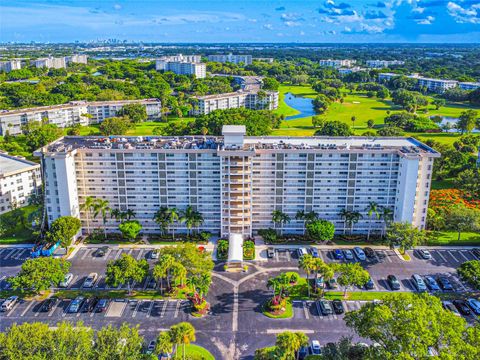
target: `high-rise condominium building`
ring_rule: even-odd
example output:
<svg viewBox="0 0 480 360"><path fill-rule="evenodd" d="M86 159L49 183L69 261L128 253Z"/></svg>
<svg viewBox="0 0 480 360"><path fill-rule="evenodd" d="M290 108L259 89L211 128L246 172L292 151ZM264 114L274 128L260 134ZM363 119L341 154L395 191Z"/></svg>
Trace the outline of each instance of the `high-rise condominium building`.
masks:
<svg viewBox="0 0 480 360"><path fill-rule="evenodd" d="M345 59L341 60L329 59L325 59L327 60L320 60L319 63L320 66L329 67L339 68L342 67L352 67L356 62L356 60Z"/></svg>
<svg viewBox="0 0 480 360"><path fill-rule="evenodd" d="M96 102L74 101L67 104L48 106L7 111L0 111L0 135L5 135L7 131L11 135L19 135L22 131L21 127L27 123L33 121L46 121L59 127L65 127L77 124L86 125L93 123L99 123L107 118L116 116L117 112L126 104L138 103L145 106L147 114L150 120L158 119L161 115L161 104L159 99L144 99L142 100L99 101Z"/></svg>
<svg viewBox="0 0 480 360"><path fill-rule="evenodd" d="M195 75L196 78L206 78L206 66L204 63L196 62L174 61L156 60L156 70L162 71L171 71L176 74L183 75Z"/></svg>
<svg viewBox="0 0 480 360"><path fill-rule="evenodd" d="M87 55L81 54L76 54L69 56L65 57L65 60L67 64L74 63L88 64L88 59Z"/></svg>
<svg viewBox="0 0 480 360"><path fill-rule="evenodd" d="M26 160L22 158L14 157L0 151L0 214L10 211L14 207L20 207L28 204L28 199L32 194L36 194L41 188L41 180L40 165Z"/></svg>
<svg viewBox="0 0 480 360"><path fill-rule="evenodd" d="M366 62L366 66L370 68L388 68L388 67L404 65L405 61L393 60L367 60Z"/></svg>
<svg viewBox="0 0 480 360"><path fill-rule="evenodd" d="M227 54L223 54L209 55L208 58L209 61L225 63L231 63L238 64L242 63L246 65L251 65L252 63L252 55L234 55L231 53Z"/></svg>
<svg viewBox="0 0 480 360"><path fill-rule="evenodd" d="M0 71L9 72L10 72L13 70L18 70L22 68L22 64L21 60L10 60L6 61L0 61Z"/></svg>
<svg viewBox="0 0 480 360"><path fill-rule="evenodd" d="M208 114L214 110L223 109L240 108L244 107L249 109L260 110L273 110L278 108L278 101L279 93L275 91L252 90L250 91L239 91L231 93L216 94L196 97L198 101L197 104L191 112L194 115L201 115Z"/></svg>
<svg viewBox="0 0 480 360"><path fill-rule="evenodd" d="M65 68L66 66L66 58L64 57L50 57L46 58L40 58L35 60L31 60L30 63L36 67L39 68L54 68L56 69L61 68Z"/></svg>
<svg viewBox="0 0 480 360"><path fill-rule="evenodd" d="M178 54L176 55L169 55L161 56L161 57L157 59L160 60L168 62L189 62L200 63L201 61L201 55L188 55Z"/></svg>
<svg viewBox="0 0 480 360"><path fill-rule="evenodd" d="M433 162L440 154L413 138L319 137L245 137L245 126L224 126L222 137L183 136L178 137L64 137L36 151L35 155L41 157L46 193L46 208L49 222L67 214L82 219L83 229L104 226L103 221L80 209L88 196L107 200L112 209L133 210L145 233L159 233L159 227L152 218L159 207L174 207L182 211L189 205L202 214L204 222L200 229L224 236L234 233L245 235L255 235L259 229L273 227L271 211L279 210L289 215L292 221L282 226L284 233L302 233L304 224L295 218L297 211L316 211L321 218L334 222L337 232L367 233L368 229L378 233L386 226L384 220L368 216L366 208L371 202L392 210L393 221L408 222L420 228L425 227ZM364 217L351 228L338 213L343 210L360 212ZM110 231L117 231L118 221L108 218L105 227ZM170 230L186 232L185 223L174 223Z"/></svg>

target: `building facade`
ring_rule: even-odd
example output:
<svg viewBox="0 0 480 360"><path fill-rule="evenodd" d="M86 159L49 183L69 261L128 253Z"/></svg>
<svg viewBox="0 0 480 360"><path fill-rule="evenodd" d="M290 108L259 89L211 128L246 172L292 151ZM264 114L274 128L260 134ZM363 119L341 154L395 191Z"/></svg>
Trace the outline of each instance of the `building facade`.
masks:
<svg viewBox="0 0 480 360"><path fill-rule="evenodd" d="M12 208L24 206L28 204L28 199L31 195L39 192L41 188L41 176L40 165L36 163L28 161L22 158L11 156L6 153L0 152L0 215L11 210Z"/></svg>
<svg viewBox="0 0 480 360"><path fill-rule="evenodd" d="M480 88L480 82L459 82L458 85L460 89L470 91Z"/></svg>
<svg viewBox="0 0 480 360"><path fill-rule="evenodd" d="M228 63L226 62L231 63L238 64L242 63L245 65L251 65L252 63L252 55L234 55L231 53L227 54L220 54L210 55L208 56L208 60L213 62Z"/></svg>
<svg viewBox="0 0 480 360"><path fill-rule="evenodd" d="M156 62L156 70L161 71L170 71L176 74L183 75L193 75L197 78L206 78L206 64L198 62L173 61L158 60Z"/></svg>
<svg viewBox="0 0 480 360"><path fill-rule="evenodd" d="M76 54L69 56L65 57L65 60L67 64L74 63L88 64L88 56L83 54Z"/></svg>
<svg viewBox="0 0 480 360"><path fill-rule="evenodd" d="M0 61L0 71L9 72L10 72L13 70L18 70L22 68L22 64L21 60L17 60L13 59L15 60L4 61Z"/></svg>
<svg viewBox="0 0 480 360"><path fill-rule="evenodd" d="M38 68L52 68L57 69L62 68L66 68L66 58L64 57L49 57L47 58L41 58L34 60L30 60L31 65L32 65Z"/></svg>
<svg viewBox="0 0 480 360"><path fill-rule="evenodd" d="M11 135L17 135L22 133L22 126L32 121L41 121L45 120L49 123L63 128L77 124L84 126L94 123L99 123L107 118L116 116L116 114L125 104L139 103L145 106L147 114L150 120L158 119L161 115L161 104L159 99L144 99L142 100L100 101L96 102L74 101L67 104L15 110L0 112L0 135L4 135L8 132Z"/></svg>
<svg viewBox="0 0 480 360"><path fill-rule="evenodd" d="M278 102L279 92L274 91L251 90L253 91L239 91L231 93L225 93L212 95L200 96L196 97L197 101L197 105L192 109L191 114L196 116L208 114L213 111L223 109L221 110L236 108L245 108L257 110L273 110L278 108Z"/></svg>
<svg viewBox="0 0 480 360"><path fill-rule="evenodd" d="M201 61L201 55L188 55L178 54L176 55L168 55L160 57L158 60L160 60L168 62L187 62L200 63Z"/></svg>
<svg viewBox="0 0 480 360"><path fill-rule="evenodd" d="M405 77L417 80L417 88L427 88L429 92L442 93L450 89L458 87L463 90L474 90L479 87L480 87L480 83L470 82L460 82L453 80L438 79L428 78L423 77L417 74L406 75ZM381 73L377 75L380 82L385 81L389 81L390 79L404 75L393 73Z"/></svg>
<svg viewBox="0 0 480 360"><path fill-rule="evenodd" d="M375 138L353 137L346 138L306 137L245 137L245 126L223 126L223 137L120 137L116 138L86 137L64 137L36 151L35 155L41 157L45 186L48 222L65 215L80 217L84 229L103 226L102 220L80 210L87 196L108 200L111 209L133 210L145 233L159 233L159 228L152 218L162 205L183 210L190 205L204 216L204 222L200 229L224 236L234 233L250 236L265 228L273 227L271 212L277 209L289 215L292 221L282 226L283 233L303 233L304 222L294 219L297 211L316 211L321 218L334 222L337 232L366 233L370 227L375 233L384 229L385 221L368 216L366 208L371 201L393 211L393 221L408 222L420 228L425 228L433 162L441 154L412 138ZM363 217L351 230L339 213L343 209L360 212ZM105 225L108 231L116 231L119 223L114 219L108 219ZM175 222L169 230L186 232L185 224Z"/></svg>
<svg viewBox="0 0 480 360"><path fill-rule="evenodd" d="M405 63L404 61L394 60L388 61L390 60L367 60L366 62L366 66L370 68L388 68L388 67L404 65Z"/></svg>
<svg viewBox="0 0 480 360"><path fill-rule="evenodd" d="M337 68L344 67L352 67L356 62L356 60L345 59L341 60L335 59L328 59L324 60L319 60L319 64L320 66Z"/></svg>

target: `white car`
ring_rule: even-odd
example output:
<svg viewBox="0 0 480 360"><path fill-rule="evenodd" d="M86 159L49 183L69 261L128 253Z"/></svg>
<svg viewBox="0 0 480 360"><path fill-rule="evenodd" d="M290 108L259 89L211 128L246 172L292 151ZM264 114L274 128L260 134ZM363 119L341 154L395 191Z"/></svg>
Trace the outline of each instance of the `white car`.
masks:
<svg viewBox="0 0 480 360"><path fill-rule="evenodd" d="M90 273L83 283L83 287L85 288L89 288L93 287L98 277L98 274L96 273Z"/></svg>
<svg viewBox="0 0 480 360"><path fill-rule="evenodd" d="M159 251L157 250L152 250L151 253L150 258L153 259L158 259L159 257Z"/></svg>
<svg viewBox="0 0 480 360"><path fill-rule="evenodd" d="M71 273L67 273L64 279L64 280L59 283L59 287L66 288L68 287L71 282L73 278L73 274Z"/></svg>
<svg viewBox="0 0 480 360"><path fill-rule="evenodd" d="M312 356L313 355L321 355L321 346L318 340L313 340L310 347Z"/></svg>
<svg viewBox="0 0 480 360"><path fill-rule="evenodd" d="M366 260L366 256L363 250L359 247L355 247L354 246L353 251L357 257L360 261L364 261Z"/></svg>
<svg viewBox="0 0 480 360"><path fill-rule="evenodd" d="M303 256L308 254L307 249L305 248L299 248L298 250L298 254L299 258L303 257Z"/></svg>

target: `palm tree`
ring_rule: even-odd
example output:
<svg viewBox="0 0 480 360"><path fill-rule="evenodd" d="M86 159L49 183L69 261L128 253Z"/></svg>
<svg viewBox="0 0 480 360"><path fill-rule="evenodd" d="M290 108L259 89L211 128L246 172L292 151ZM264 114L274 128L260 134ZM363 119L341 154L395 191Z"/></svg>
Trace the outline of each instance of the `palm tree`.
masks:
<svg viewBox="0 0 480 360"><path fill-rule="evenodd" d="M345 209L347 208L342 208L338 214L344 221L344 235L346 232L347 225L350 221L351 215L351 212L347 210Z"/></svg>
<svg viewBox="0 0 480 360"><path fill-rule="evenodd" d="M381 207L381 212L380 217L383 221L384 223L383 232L382 230L382 235L383 237L385 233L389 223L393 220L393 210L389 208L385 207Z"/></svg>
<svg viewBox="0 0 480 360"><path fill-rule="evenodd" d="M87 233L90 233L89 219L89 215L93 208L94 203L96 198L89 196L85 198L85 201L82 205L81 203L80 209L86 213L87 227Z"/></svg>
<svg viewBox="0 0 480 360"><path fill-rule="evenodd" d="M356 117L354 116L351 117L352 125L352 129L354 129L354 124L356 120Z"/></svg>
<svg viewBox="0 0 480 360"><path fill-rule="evenodd" d="M111 209L110 212L111 219L115 219L117 222L121 217L121 211L118 209Z"/></svg>
<svg viewBox="0 0 480 360"><path fill-rule="evenodd" d="M275 231L276 229L276 225L279 224L280 224L281 227L282 225L290 222L291 221L290 217L286 214L279 210L274 210L271 215L272 215L272 222L274 223ZM283 228L282 226L280 233L284 232L283 231Z"/></svg>
<svg viewBox="0 0 480 360"><path fill-rule="evenodd" d="M181 286L183 287L184 283L186 280L187 275L187 271L184 265L179 262L174 262L171 266L171 273L176 282L179 281Z"/></svg>
<svg viewBox="0 0 480 360"><path fill-rule="evenodd" d="M166 211L167 220L169 225L173 225L175 222L179 220L180 216L180 214L178 210L174 207L172 208L168 208ZM172 238L174 241L174 229L172 226Z"/></svg>
<svg viewBox="0 0 480 360"><path fill-rule="evenodd" d="M170 332L161 332L157 338L155 350L155 353L158 355L166 353L170 354L173 350L173 346L172 341L170 334Z"/></svg>
<svg viewBox="0 0 480 360"><path fill-rule="evenodd" d="M369 218L369 225L368 229L367 240L369 240L370 233L371 229L372 215L375 215L375 219L376 217L378 219L380 215L378 210L379 210L378 204L375 202L369 202L369 204L365 210L366 210Z"/></svg>
<svg viewBox="0 0 480 360"><path fill-rule="evenodd" d="M353 226L358 223L361 218L363 217L360 212L356 211L352 211L350 214L349 220L350 226L350 232L352 235L353 231Z"/></svg>
<svg viewBox="0 0 480 360"><path fill-rule="evenodd" d="M314 211L311 211L307 213L306 212L305 217L306 223L309 223L319 219L319 217L318 213Z"/></svg>
<svg viewBox="0 0 480 360"><path fill-rule="evenodd" d="M180 222L185 223L185 227L186 226L188 231L188 235L190 235L191 228L194 227L198 227L202 225L204 220L203 219L202 215L197 211L193 209L193 207L189 205L185 210L182 215L180 219Z"/></svg>
<svg viewBox="0 0 480 360"><path fill-rule="evenodd" d="M334 271L331 266L327 264L320 259L321 258L316 258L315 261L315 272L316 278L319 274L324 281L324 282L328 281L334 277ZM316 282L315 285L316 287Z"/></svg>
<svg viewBox="0 0 480 360"><path fill-rule="evenodd" d="M299 268L306 272L307 278L307 283L308 295L310 298L310 283L309 279L312 272L314 268L314 262L315 258L310 254L305 254L307 255L302 256L299 261Z"/></svg>
<svg viewBox="0 0 480 360"><path fill-rule="evenodd" d="M185 360L185 345L196 340L195 333L195 329L189 322L183 322L176 325L172 326L170 330L172 342L173 343L177 346L181 344L183 347L183 359ZM176 352L177 354L177 349Z"/></svg>
<svg viewBox="0 0 480 360"><path fill-rule="evenodd" d="M161 256L157 264L154 266L153 273L154 278L161 281L162 287L163 290L163 279L166 278L167 282L167 287L170 288L170 286L169 277L171 268L174 266L175 260L172 255L166 254Z"/></svg>
<svg viewBox="0 0 480 360"><path fill-rule="evenodd" d="M308 345L309 343L309 339L307 335L305 333L301 332L296 332L294 333L297 338L297 340L299 344L299 346L296 351L296 359L298 360L300 355L299 352L300 348Z"/></svg>
<svg viewBox="0 0 480 360"><path fill-rule="evenodd" d="M301 220L303 223L303 234L305 234L306 220L306 214L304 210L298 210L295 216L296 221L297 220Z"/></svg>
<svg viewBox="0 0 480 360"><path fill-rule="evenodd" d="M126 210L125 214L127 218L127 220L131 220L131 219L136 217L136 213L135 211L131 209L127 209L127 212Z"/></svg>
<svg viewBox="0 0 480 360"><path fill-rule="evenodd" d="M107 200L100 199L96 199L93 205L94 215L93 217L96 218L100 213L102 218L103 224L104 236L106 240L106 229L107 215L110 210L109 205L109 201Z"/></svg>
<svg viewBox="0 0 480 360"><path fill-rule="evenodd" d="M168 208L166 207L162 207L154 214L153 218L154 220L159 226L163 235L165 234L168 228L169 221L168 218Z"/></svg>

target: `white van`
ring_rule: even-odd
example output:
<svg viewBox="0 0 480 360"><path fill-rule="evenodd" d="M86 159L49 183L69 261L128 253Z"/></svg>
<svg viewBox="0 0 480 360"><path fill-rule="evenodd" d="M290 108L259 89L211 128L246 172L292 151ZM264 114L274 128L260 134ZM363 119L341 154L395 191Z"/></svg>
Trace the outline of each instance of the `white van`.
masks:
<svg viewBox="0 0 480 360"><path fill-rule="evenodd" d="M11 310L17 302L18 300L18 296L12 296L8 298L2 303L0 310L3 312L5 312Z"/></svg>
<svg viewBox="0 0 480 360"><path fill-rule="evenodd" d="M64 279L64 280L59 283L59 287L66 288L69 286L73 278L73 274L71 273L67 273Z"/></svg>
<svg viewBox="0 0 480 360"><path fill-rule="evenodd" d="M298 256L299 258L303 257L303 256L308 254L307 249L303 247L301 248L299 248L298 251Z"/></svg>

